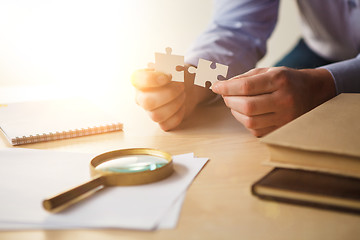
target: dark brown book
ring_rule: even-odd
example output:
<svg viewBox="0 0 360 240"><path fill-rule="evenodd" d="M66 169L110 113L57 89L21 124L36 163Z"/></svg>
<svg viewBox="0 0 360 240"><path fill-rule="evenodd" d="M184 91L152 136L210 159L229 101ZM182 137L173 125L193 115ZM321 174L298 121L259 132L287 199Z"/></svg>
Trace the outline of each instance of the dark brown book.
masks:
<svg viewBox="0 0 360 240"><path fill-rule="evenodd" d="M252 185L252 193L257 196L263 199L279 201L316 207L356 213L360 215L360 179L356 178L336 175L325 173L316 172L292 169L279 168L275 168L261 179Z"/></svg>

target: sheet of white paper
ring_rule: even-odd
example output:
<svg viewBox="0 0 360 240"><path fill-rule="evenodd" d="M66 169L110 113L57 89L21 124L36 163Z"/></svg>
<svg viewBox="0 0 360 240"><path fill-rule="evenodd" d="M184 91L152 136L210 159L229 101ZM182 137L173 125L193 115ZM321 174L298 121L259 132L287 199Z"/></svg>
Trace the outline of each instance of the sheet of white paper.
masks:
<svg viewBox="0 0 360 240"><path fill-rule="evenodd" d="M179 155L173 157L175 172L168 178L159 182L139 186L111 187L105 189L65 211L55 214L48 213L42 208L41 203L44 198L51 196L83 182L89 179L89 161L94 155L90 154L59 152L39 150L19 149L7 149L0 152L0 200L0 229L58 229L81 228L120 228L150 230L159 227L167 228L175 226L181 207L181 198L194 178L209 159L195 159L192 154ZM163 222L162 219L170 219L169 222Z"/></svg>
<svg viewBox="0 0 360 240"><path fill-rule="evenodd" d="M159 224L156 227L156 229L172 229L176 227L177 225L181 210L183 202L185 198L186 193L184 192L174 203L170 208L168 212L166 212L165 216L161 219ZM21 230L44 229L52 229L50 230L59 229L75 229L79 227L73 226L74 227L68 226L63 226L59 224L55 225L45 224L22 223L12 222L1 222L0 220L0 231L3 230Z"/></svg>
<svg viewBox="0 0 360 240"><path fill-rule="evenodd" d="M180 214L183 202L185 199L186 192L182 193L179 197L173 204L170 208L168 212L166 212L165 216L162 217L159 224L158 224L156 228L159 229L172 229L176 227Z"/></svg>
<svg viewBox="0 0 360 240"><path fill-rule="evenodd" d="M161 218L161 221L157 227L157 229L171 229L176 227L181 211L182 206L183 202L185 199L186 195L186 191L182 194L181 194L179 198L174 202L173 206L171 206L169 210L164 217ZM194 160L198 161L203 161L206 163L208 160L208 158L194 158ZM184 155L180 157L183 157L190 158L190 155L186 156L187 155ZM192 152L192 157L194 157Z"/></svg>

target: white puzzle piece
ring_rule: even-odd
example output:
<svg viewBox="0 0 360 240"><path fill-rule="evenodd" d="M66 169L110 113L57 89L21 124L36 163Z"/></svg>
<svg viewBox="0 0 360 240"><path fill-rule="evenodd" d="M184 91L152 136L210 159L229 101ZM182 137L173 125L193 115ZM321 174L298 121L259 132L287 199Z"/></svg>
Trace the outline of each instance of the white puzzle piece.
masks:
<svg viewBox="0 0 360 240"><path fill-rule="evenodd" d="M196 73L194 84L198 85L199 86L206 87L206 82L210 82L211 83L210 90L213 83L219 81L218 77L222 75L225 79L226 78L228 69L228 66L222 64L216 63L216 68L212 68L211 66L212 62L207 60L201 59L199 59L198 66L197 68L193 67L189 67L188 71L191 73Z"/></svg>
<svg viewBox="0 0 360 240"><path fill-rule="evenodd" d="M184 56L176 55L172 55L172 50L169 46L167 49L166 47L166 54L162 53L155 53L155 64L153 63L149 63L148 65L149 67L154 69L157 71L172 75L172 81L183 82L184 82Z"/></svg>

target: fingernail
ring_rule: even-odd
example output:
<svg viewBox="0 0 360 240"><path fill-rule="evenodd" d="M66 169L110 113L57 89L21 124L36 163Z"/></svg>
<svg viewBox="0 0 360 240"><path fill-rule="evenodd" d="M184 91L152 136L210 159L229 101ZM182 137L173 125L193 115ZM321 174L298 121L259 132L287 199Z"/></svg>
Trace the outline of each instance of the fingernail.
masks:
<svg viewBox="0 0 360 240"><path fill-rule="evenodd" d="M219 83L217 82L215 82L212 86L212 91L214 92L218 92L219 90L219 86L218 88Z"/></svg>

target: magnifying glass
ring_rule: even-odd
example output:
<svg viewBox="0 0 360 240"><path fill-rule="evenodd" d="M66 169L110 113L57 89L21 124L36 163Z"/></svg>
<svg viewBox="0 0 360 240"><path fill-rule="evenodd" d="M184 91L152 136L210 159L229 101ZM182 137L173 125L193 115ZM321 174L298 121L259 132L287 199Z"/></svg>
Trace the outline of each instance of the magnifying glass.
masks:
<svg viewBox="0 0 360 240"><path fill-rule="evenodd" d="M114 186L137 185L149 183L161 180L171 175L173 171L173 167L172 156L168 153L159 150L147 148L135 148L131 149L123 149L104 153L93 158L90 163L90 171L92 178L90 181L43 201L43 206L46 210L54 212L60 211L73 204L85 198L98 190L108 186Z"/></svg>

